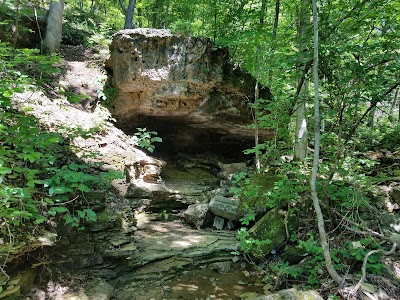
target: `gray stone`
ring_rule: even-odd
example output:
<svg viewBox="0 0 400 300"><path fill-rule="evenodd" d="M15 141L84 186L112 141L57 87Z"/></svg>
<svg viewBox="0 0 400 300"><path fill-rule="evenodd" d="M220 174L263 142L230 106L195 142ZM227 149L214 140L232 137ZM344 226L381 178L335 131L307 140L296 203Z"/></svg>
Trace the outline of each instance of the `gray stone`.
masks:
<svg viewBox="0 0 400 300"><path fill-rule="evenodd" d="M232 198L228 198L220 196L216 196L211 199L211 200L209 204L210 209L216 216L220 216L230 220L238 221L240 217L238 213L238 208L240 203L239 199L231 197Z"/></svg>
<svg viewBox="0 0 400 300"><path fill-rule="evenodd" d="M73 257L72 261L72 265L74 269L81 269L91 267L102 264L103 262L103 257L99 255L92 255L88 256L79 256Z"/></svg>
<svg viewBox="0 0 400 300"><path fill-rule="evenodd" d="M106 257L126 257L131 255L135 253L137 249L137 246L132 242L120 248L114 249L108 249L104 252L103 256Z"/></svg>
<svg viewBox="0 0 400 300"><path fill-rule="evenodd" d="M237 222L230 220L229 220L226 225L225 228L227 230L231 230L235 228Z"/></svg>
<svg viewBox="0 0 400 300"><path fill-rule="evenodd" d="M394 186L392 189L391 194L391 198L392 196L393 201L399 205L400 205L400 186Z"/></svg>
<svg viewBox="0 0 400 300"><path fill-rule="evenodd" d="M398 242L400 242L400 216L397 214L390 213L386 213L380 216L380 223L381 229L385 234Z"/></svg>
<svg viewBox="0 0 400 300"><path fill-rule="evenodd" d="M204 203L205 204L197 204L189 205L189 206L186 210L183 215L185 219L187 222L192 224L197 228L204 228L210 226L212 223L213 218L213 214L210 212L208 204Z"/></svg>
<svg viewBox="0 0 400 300"><path fill-rule="evenodd" d="M224 226L225 219L219 216L215 216L213 224L213 227L218 230L222 230Z"/></svg>
<svg viewBox="0 0 400 300"><path fill-rule="evenodd" d="M184 224L172 222L157 222L152 224L148 224L148 227L135 233L135 238L138 248L126 261L128 263L127 268L135 271L128 274L119 276L118 279L124 287L142 280L156 280L164 276L174 274L175 271L180 271L195 267L194 262L196 262L196 266L207 265L218 262L229 261L231 262L233 257L232 251L237 251L238 245L234 232L225 231L215 232L201 229L195 230Z"/></svg>
<svg viewBox="0 0 400 300"><path fill-rule="evenodd" d="M244 162L240 162L238 163L232 163L228 164L218 163L218 167L219 166L221 170L218 174L220 178L227 180L232 180L234 175L241 173L246 173L248 172L248 168Z"/></svg>
<svg viewBox="0 0 400 300"><path fill-rule="evenodd" d="M102 279L98 280L94 281L91 285L86 288L86 292L85 292L89 299L90 300L110 300L114 295L115 288L109 283Z"/></svg>
<svg viewBox="0 0 400 300"><path fill-rule="evenodd" d="M230 272L231 270L231 262L227 261L223 261L225 262L220 262L214 263L209 266L209 268L218 272L222 274L225 274Z"/></svg>
<svg viewBox="0 0 400 300"><path fill-rule="evenodd" d="M80 243L74 246L78 248L72 248L68 249L67 254L68 252L68 256L74 256L89 255L94 254L95 250L94 249L94 245L92 244L84 243Z"/></svg>
<svg viewBox="0 0 400 300"><path fill-rule="evenodd" d="M212 190L208 192L209 197L212 198L216 196L225 196L229 193L227 189L224 187L220 187L222 188L219 188Z"/></svg>
<svg viewBox="0 0 400 300"><path fill-rule="evenodd" d="M323 298L315 291L298 291L297 289L293 288L292 289L282 290L276 293L272 294L246 298L248 300L323 300Z"/></svg>
<svg viewBox="0 0 400 300"><path fill-rule="evenodd" d="M140 198L138 199L144 198L148 198L152 197L153 194L151 190L145 187L140 186L140 187L133 183L129 185L127 191L125 195L125 198L131 199L134 198Z"/></svg>
<svg viewBox="0 0 400 300"><path fill-rule="evenodd" d="M255 248L255 254L261 256L270 254L273 249L278 249L282 246L286 239L286 230L285 226L286 212L278 208L274 208L265 214L249 231L250 236L255 239L260 240L270 240L270 243L263 244L259 245ZM288 227L291 228L293 227L293 218L288 218Z"/></svg>
<svg viewBox="0 0 400 300"><path fill-rule="evenodd" d="M111 237L110 242L114 247L118 247L125 244L129 243L132 240L129 237L123 234L118 234Z"/></svg>

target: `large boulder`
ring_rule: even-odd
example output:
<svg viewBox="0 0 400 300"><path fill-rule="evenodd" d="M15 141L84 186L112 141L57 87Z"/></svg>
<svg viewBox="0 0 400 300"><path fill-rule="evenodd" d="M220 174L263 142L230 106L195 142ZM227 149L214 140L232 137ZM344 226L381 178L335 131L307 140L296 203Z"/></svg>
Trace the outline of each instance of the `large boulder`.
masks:
<svg viewBox="0 0 400 300"><path fill-rule="evenodd" d="M211 199L211 200L209 204L209 207L212 212L217 216L223 217L227 219L236 221L240 219L239 210L239 206L240 202L238 198L232 197L229 198L220 196L216 196Z"/></svg>
<svg viewBox="0 0 400 300"><path fill-rule="evenodd" d="M262 241L267 241L264 243L257 244L256 249L254 249L255 254L261 256L270 254L272 250L276 250L280 248L284 243L287 237L286 230L286 226L290 229L295 225L293 225L294 221L292 217L287 217L287 212L282 210L278 207L277 207L267 212L260 220L259 219L256 223L249 231L250 236L255 239Z"/></svg>
<svg viewBox="0 0 400 300"><path fill-rule="evenodd" d="M210 39L202 37L189 37L171 34L168 30L139 28L119 31L114 36L110 48L110 58L107 63L107 67L110 72L110 83L117 90L112 109L120 127L126 132L134 132L137 127L148 127L158 132L163 138L163 145L169 140L165 138L170 132L175 140L176 147L194 144L199 147L224 141L225 145L233 140L237 141L247 140L250 147L254 136L253 130L245 126L253 122L248 103L253 101L255 79L240 69L230 64L228 50L224 48L216 47ZM269 96L268 89L262 89L260 96L266 100ZM228 147L224 150L233 150ZM178 129L180 134L176 135Z"/></svg>
<svg viewBox="0 0 400 300"><path fill-rule="evenodd" d="M192 224L198 229L207 227L211 225L213 221L213 215L209 209L209 208L208 204L204 203L202 204L197 204L189 205L189 206L184 213L184 217L187 222Z"/></svg>

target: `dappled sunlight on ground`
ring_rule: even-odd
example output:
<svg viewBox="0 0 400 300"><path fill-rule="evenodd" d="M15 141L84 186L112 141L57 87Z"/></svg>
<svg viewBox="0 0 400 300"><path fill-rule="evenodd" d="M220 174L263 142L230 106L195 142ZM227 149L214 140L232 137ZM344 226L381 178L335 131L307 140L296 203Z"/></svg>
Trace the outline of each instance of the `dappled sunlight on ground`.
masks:
<svg viewBox="0 0 400 300"><path fill-rule="evenodd" d="M239 299L240 295L246 292L261 292L263 284L255 280L255 278L245 276L246 272L238 266L235 266L233 270L227 274L221 274L215 271L208 269L202 269L186 272L178 278L167 282L164 282L150 291L147 291L145 294L139 293L136 299L172 299L176 300L179 299L222 299L226 300L233 299Z"/></svg>

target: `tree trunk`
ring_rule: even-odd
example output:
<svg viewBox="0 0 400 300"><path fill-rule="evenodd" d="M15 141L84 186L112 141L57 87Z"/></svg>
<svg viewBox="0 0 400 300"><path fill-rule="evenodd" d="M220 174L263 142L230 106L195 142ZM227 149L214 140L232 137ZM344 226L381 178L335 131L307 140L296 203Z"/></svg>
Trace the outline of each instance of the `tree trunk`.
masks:
<svg viewBox="0 0 400 300"><path fill-rule="evenodd" d="M267 0L262 0L262 3L260 15L260 24L263 25L264 25L264 23L266 8Z"/></svg>
<svg viewBox="0 0 400 300"><path fill-rule="evenodd" d="M255 137L255 147L256 153L255 151L256 163L256 172L259 173L260 173L261 167L261 163L259 145L259 126L258 122L257 109L254 110L254 114L253 121L254 119L255 133L254 131ZM257 104L257 102L259 99L259 83L257 79L255 87L254 103Z"/></svg>
<svg viewBox="0 0 400 300"><path fill-rule="evenodd" d="M333 266L330 254L328 240L325 228L324 220L316 188L316 182L319 165L320 137L320 125L319 102L318 67L318 16L316 0L312 0L313 12L314 36L314 64L313 68L314 78L314 108L315 130L314 155L312 173L310 181L311 194L315 211L316 213L321 246L322 247L326 266L328 272L334 281L341 287L344 279L337 273Z"/></svg>
<svg viewBox="0 0 400 300"><path fill-rule="evenodd" d="M308 38L310 35L310 17L309 0L300 0L299 20L298 35L299 54L298 63L299 67L298 72L299 81L298 85L300 89L295 103L296 107L295 111L296 113L296 130L295 153L296 158L301 161L305 161L307 153L308 139L307 121L306 110L306 106L308 95L308 80L306 74L306 65L308 59L305 54L307 47Z"/></svg>
<svg viewBox="0 0 400 300"><path fill-rule="evenodd" d="M93 0L91 0L90 14L93 14L95 9L95 1Z"/></svg>
<svg viewBox="0 0 400 300"><path fill-rule="evenodd" d="M373 129L375 124L375 119L376 105L370 112L368 118L367 127L371 129Z"/></svg>
<svg viewBox="0 0 400 300"><path fill-rule="evenodd" d="M213 32L213 42L215 43L216 41L218 29L217 27L218 27L217 23L218 17L217 19L218 9L218 5L217 1L215 1L214 11L214 15Z"/></svg>
<svg viewBox="0 0 400 300"><path fill-rule="evenodd" d="M276 0L275 7L274 25L273 27L272 44L273 42L274 43L276 39L278 24L279 20L280 6L280 0ZM271 48L274 49L275 46L273 43L272 46Z"/></svg>
<svg viewBox="0 0 400 300"><path fill-rule="evenodd" d="M12 45L15 50L17 45L19 34L19 28L20 10L20 0L17 0L16 7L16 12L14 20L13 37Z"/></svg>
<svg viewBox="0 0 400 300"><path fill-rule="evenodd" d="M154 28L159 28L161 23L159 20L159 9L163 4L161 0L155 0L153 5L152 8L151 22L151 26Z"/></svg>
<svg viewBox="0 0 400 300"><path fill-rule="evenodd" d="M50 2L50 6L47 18L46 34L43 43L43 47L42 49L45 54L57 53L60 51L60 47L62 36L62 24L63 20L64 0L58 0L57 2L53 1Z"/></svg>
<svg viewBox="0 0 400 300"><path fill-rule="evenodd" d="M136 4L136 0L129 0L129 2L125 19L125 22L124 29L130 29L134 28L133 18L134 16L134 12Z"/></svg>
<svg viewBox="0 0 400 300"><path fill-rule="evenodd" d="M164 21L164 29L167 29L168 27L169 12L170 6L170 0L167 0L167 4L165 16Z"/></svg>
<svg viewBox="0 0 400 300"><path fill-rule="evenodd" d="M127 9L125 3L125 1L123 0L118 0L119 3L122 11L125 16L127 13Z"/></svg>

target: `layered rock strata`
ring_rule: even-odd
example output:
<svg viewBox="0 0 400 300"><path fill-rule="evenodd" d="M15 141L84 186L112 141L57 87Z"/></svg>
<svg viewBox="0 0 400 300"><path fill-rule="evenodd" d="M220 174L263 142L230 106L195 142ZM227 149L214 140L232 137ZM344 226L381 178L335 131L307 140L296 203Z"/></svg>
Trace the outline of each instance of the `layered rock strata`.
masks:
<svg viewBox="0 0 400 300"><path fill-rule="evenodd" d="M217 48L208 38L179 36L172 34L166 30L152 29L134 29L132 30L123 30L115 34L110 49L111 56L106 64L111 74L111 82L118 92L114 102L113 113L117 119L120 126L127 132L134 132L137 127L147 123L168 136L168 128L176 135L176 129L181 130L183 136L179 143L194 143L203 137L207 143L220 139L217 135L224 135L227 142L233 139L239 140L244 138L253 139L254 132L246 126L252 122L252 116L248 104L253 101L255 80L248 74L230 64L227 48ZM261 97L268 98L268 90L261 90ZM197 131L189 131L185 126L198 129Z"/></svg>

